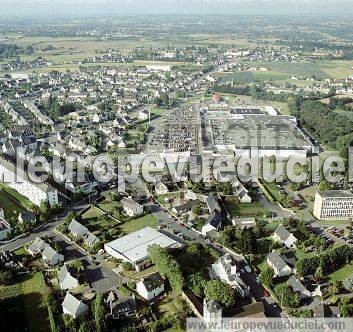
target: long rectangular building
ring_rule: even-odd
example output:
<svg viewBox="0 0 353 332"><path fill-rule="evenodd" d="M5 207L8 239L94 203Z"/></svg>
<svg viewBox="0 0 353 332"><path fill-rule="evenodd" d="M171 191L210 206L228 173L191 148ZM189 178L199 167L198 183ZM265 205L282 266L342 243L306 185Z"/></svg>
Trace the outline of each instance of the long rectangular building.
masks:
<svg viewBox="0 0 353 332"><path fill-rule="evenodd" d="M57 205L59 202L57 189L45 183L38 183L30 179L27 173L10 162L0 157L0 182L5 182L8 186L27 198L33 203L39 207L43 202L48 202L52 206Z"/></svg>
<svg viewBox="0 0 353 332"><path fill-rule="evenodd" d="M105 251L113 257L131 263L138 272L148 267L150 264L147 251L148 247L152 245L157 245L163 248L171 248L180 246L180 243L150 227L147 227L115 240L104 245Z"/></svg>
<svg viewBox="0 0 353 332"><path fill-rule="evenodd" d="M318 220L347 220L353 217L353 193L349 191L335 190L331 190L329 191L318 191L315 196L315 200L313 214Z"/></svg>

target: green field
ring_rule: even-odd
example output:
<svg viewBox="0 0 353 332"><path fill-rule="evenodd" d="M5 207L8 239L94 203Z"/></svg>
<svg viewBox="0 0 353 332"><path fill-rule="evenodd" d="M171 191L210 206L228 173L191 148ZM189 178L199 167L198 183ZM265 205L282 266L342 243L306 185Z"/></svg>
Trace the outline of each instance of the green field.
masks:
<svg viewBox="0 0 353 332"><path fill-rule="evenodd" d="M262 80L272 80L274 81L278 80L282 81L290 78L290 75L277 71L268 71L266 72L260 71L254 73L254 77L257 79Z"/></svg>
<svg viewBox="0 0 353 332"><path fill-rule="evenodd" d="M312 76L314 75L318 77L326 77L330 76L323 70L328 66L326 64L320 63L315 63L303 62L299 63L285 62L250 62L249 65L253 67L255 65L260 67L264 67L268 68L271 72L263 72L264 75L268 73L275 72L277 76L282 75L287 75L287 79L294 75L302 77Z"/></svg>
<svg viewBox="0 0 353 332"><path fill-rule="evenodd" d="M153 214L149 214L137 219L132 220L127 222L123 224L119 227L121 231L127 234L134 232L146 227L150 227L154 228L158 226L158 220Z"/></svg>
<svg viewBox="0 0 353 332"><path fill-rule="evenodd" d="M252 72L245 71L245 72L226 73L223 77L222 76L221 82L229 82L233 81L234 83L241 84L250 83L254 82L254 76Z"/></svg>
<svg viewBox="0 0 353 332"><path fill-rule="evenodd" d="M40 272L35 274L25 276L19 281L16 284L5 287L0 287L0 327L1 331L22 331L25 325L28 329L28 331L50 331L50 325L45 291L46 291L42 274Z"/></svg>

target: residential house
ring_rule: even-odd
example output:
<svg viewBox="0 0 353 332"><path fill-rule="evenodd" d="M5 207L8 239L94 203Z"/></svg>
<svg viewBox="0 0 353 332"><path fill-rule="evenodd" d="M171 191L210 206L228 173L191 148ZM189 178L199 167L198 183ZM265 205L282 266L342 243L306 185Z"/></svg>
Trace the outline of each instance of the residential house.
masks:
<svg viewBox="0 0 353 332"><path fill-rule="evenodd" d="M275 231L273 237L274 240L278 242L282 243L288 248L294 248L298 240L297 239L297 238L284 227L281 225L279 225Z"/></svg>
<svg viewBox="0 0 353 332"><path fill-rule="evenodd" d="M253 228L256 226L256 222L255 218L233 218L232 220L232 224L241 228L242 229L246 229Z"/></svg>
<svg viewBox="0 0 353 332"><path fill-rule="evenodd" d="M267 258L267 262L270 267L273 268L274 272L274 277L280 277L287 276L291 275L292 271L292 270L278 254L274 251L268 255Z"/></svg>
<svg viewBox="0 0 353 332"><path fill-rule="evenodd" d="M173 212L179 216L186 213L191 211L193 207L201 204L202 203L198 200L192 200L194 201L189 201L185 203L178 206L173 207L172 212Z"/></svg>
<svg viewBox="0 0 353 332"><path fill-rule="evenodd" d="M79 300L71 294L67 293L62 304L64 314L70 315L74 318L76 318L80 316L85 313L88 309L88 307L86 304Z"/></svg>
<svg viewBox="0 0 353 332"><path fill-rule="evenodd" d="M74 236L78 238L82 238L87 234L88 230L87 228L78 222L74 219L73 218L70 224L69 223L68 229L71 233Z"/></svg>
<svg viewBox="0 0 353 332"><path fill-rule="evenodd" d="M143 121L148 120L149 118L149 114L150 114L148 110L143 110L139 112L139 119Z"/></svg>
<svg viewBox="0 0 353 332"><path fill-rule="evenodd" d="M219 212L215 211L210 214L201 230L202 234L205 236L209 235L209 233L211 233L218 232L220 229L222 225L222 216Z"/></svg>
<svg viewBox="0 0 353 332"><path fill-rule="evenodd" d="M139 216L139 215L143 214L143 206L134 201L130 198L128 198L124 197L121 202L123 205L124 210L128 216L133 217Z"/></svg>
<svg viewBox="0 0 353 332"><path fill-rule="evenodd" d="M140 296L149 301L154 299L163 293L164 293L164 280L158 272L155 273L150 275L140 280L136 285L136 291Z"/></svg>
<svg viewBox="0 0 353 332"><path fill-rule="evenodd" d="M34 241L28 246L27 251L28 251L30 255L35 256L41 253L45 248L47 244L46 245L45 241L38 237L36 237Z"/></svg>
<svg viewBox="0 0 353 332"><path fill-rule="evenodd" d="M294 275L292 276L291 276L287 282L288 285L292 288L294 292L299 294L300 298L303 299L310 298L312 294L311 293L308 289L306 289L304 285L301 283L299 279L297 279Z"/></svg>
<svg viewBox="0 0 353 332"><path fill-rule="evenodd" d="M23 212L19 214L18 221L21 223L28 224L28 225L32 224L32 225L36 223L36 214L32 212L30 212L26 211L28 212Z"/></svg>
<svg viewBox="0 0 353 332"><path fill-rule="evenodd" d="M58 277L59 285L61 289L66 290L78 287L79 283L79 282L76 276L75 278L75 273L74 269L70 267L66 264L64 264L61 268L58 273Z"/></svg>
<svg viewBox="0 0 353 332"><path fill-rule="evenodd" d="M168 187L163 183L159 181L155 185L155 191L157 195L164 195L169 193Z"/></svg>
<svg viewBox="0 0 353 332"><path fill-rule="evenodd" d="M46 244L46 245L43 251L42 252L42 258L46 265L47 264L49 266L55 266L64 261L64 256L53 249L50 245Z"/></svg>
<svg viewBox="0 0 353 332"><path fill-rule="evenodd" d="M203 318L206 323L210 323L219 322L222 318L222 309L220 305L215 301L211 300L207 300L205 297L203 304Z"/></svg>
<svg viewBox="0 0 353 332"><path fill-rule="evenodd" d="M222 257L215 263L211 267L209 270L209 274L211 279L219 279L224 282L228 284L237 291L237 292L241 297L245 297L249 295L249 288L240 277L240 270L237 265L235 261L230 254L227 254Z"/></svg>
<svg viewBox="0 0 353 332"><path fill-rule="evenodd" d="M130 295L124 293L119 291L111 291L108 296L104 301L109 310L111 316L115 319L120 319L132 316L135 316L137 311L137 307L134 292Z"/></svg>
<svg viewBox="0 0 353 332"><path fill-rule="evenodd" d="M12 231L12 227L6 220L2 219L0 219L0 240L4 240L8 238L11 235Z"/></svg>
<svg viewBox="0 0 353 332"><path fill-rule="evenodd" d="M89 246L93 246L98 240L98 238L85 227L74 219L73 219L68 227L68 229L71 233L74 236L78 239L83 239L83 242Z"/></svg>

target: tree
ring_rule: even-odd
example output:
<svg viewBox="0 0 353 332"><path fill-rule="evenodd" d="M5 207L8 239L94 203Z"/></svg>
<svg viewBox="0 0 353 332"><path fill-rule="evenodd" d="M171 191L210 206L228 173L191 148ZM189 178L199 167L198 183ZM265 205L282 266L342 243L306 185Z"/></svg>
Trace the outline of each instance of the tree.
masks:
<svg viewBox="0 0 353 332"><path fill-rule="evenodd" d="M195 295L199 297L203 297L204 293L204 289L206 285L207 282L200 272L197 272L197 273L190 275L188 281L188 287L192 290Z"/></svg>
<svg viewBox="0 0 353 332"><path fill-rule="evenodd" d="M343 287L348 291L353 292L353 275L350 275L350 276L346 278L343 282Z"/></svg>
<svg viewBox="0 0 353 332"><path fill-rule="evenodd" d="M340 282L338 281L334 281L329 287L328 292L330 295L331 296L338 295L340 292Z"/></svg>
<svg viewBox="0 0 353 332"><path fill-rule="evenodd" d="M12 275L11 271L5 270L1 271L0 272L0 285L4 285L5 286L9 285L12 279Z"/></svg>
<svg viewBox="0 0 353 332"><path fill-rule="evenodd" d="M274 272L272 268L268 267L268 268L261 272L260 276L260 280L262 284L266 286L271 287L273 286L273 282Z"/></svg>
<svg viewBox="0 0 353 332"><path fill-rule="evenodd" d="M201 205L197 205L192 208L192 213L195 215L200 215L202 212L202 207Z"/></svg>
<svg viewBox="0 0 353 332"><path fill-rule="evenodd" d="M322 266L321 266L317 267L317 268L315 272L315 278L318 283L324 278L324 275Z"/></svg>
<svg viewBox="0 0 353 332"><path fill-rule="evenodd" d="M288 284L284 283L279 285L275 287L275 292L279 300L282 307L296 308L299 307L301 302L300 297L297 293L293 292L293 290Z"/></svg>
<svg viewBox="0 0 353 332"><path fill-rule="evenodd" d="M207 282L204 292L207 299L216 301L225 306L225 307L229 307L235 303L235 290L229 285L219 280L212 280Z"/></svg>
<svg viewBox="0 0 353 332"><path fill-rule="evenodd" d="M98 293L97 292L96 298L94 302L94 319L95 321L96 331L100 332L106 330L105 311L104 303L102 294Z"/></svg>
<svg viewBox="0 0 353 332"><path fill-rule="evenodd" d="M241 232L239 236L238 241L236 241L236 248L242 253L247 254L251 254L255 252L256 242L256 240L254 232L252 229L246 229Z"/></svg>
<svg viewBox="0 0 353 332"><path fill-rule="evenodd" d="M122 265L123 270L126 271L131 271L133 268L132 264L129 262L123 262Z"/></svg>
<svg viewBox="0 0 353 332"><path fill-rule="evenodd" d="M168 279L171 286L174 291L181 291L183 287L184 283L184 279L179 265L177 261L169 254L167 250L156 245L153 245L148 247L147 251L150 259L155 264L161 275Z"/></svg>

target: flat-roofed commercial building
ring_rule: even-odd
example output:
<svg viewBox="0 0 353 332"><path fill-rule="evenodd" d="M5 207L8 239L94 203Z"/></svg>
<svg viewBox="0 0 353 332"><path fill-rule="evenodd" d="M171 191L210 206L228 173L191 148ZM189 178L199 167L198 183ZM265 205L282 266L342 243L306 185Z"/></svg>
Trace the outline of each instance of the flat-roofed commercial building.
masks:
<svg viewBox="0 0 353 332"><path fill-rule="evenodd" d="M151 265L148 256L147 250L149 246L157 245L163 248L168 248L179 247L181 244L173 239L150 227L147 227L115 240L104 245L105 251L116 259L120 259L126 262L130 262L134 266L137 271L141 271Z"/></svg>
<svg viewBox="0 0 353 332"><path fill-rule="evenodd" d="M353 217L353 195L350 191L334 190L329 191L318 191L315 196L315 200L313 213L315 217L319 220L347 220Z"/></svg>

